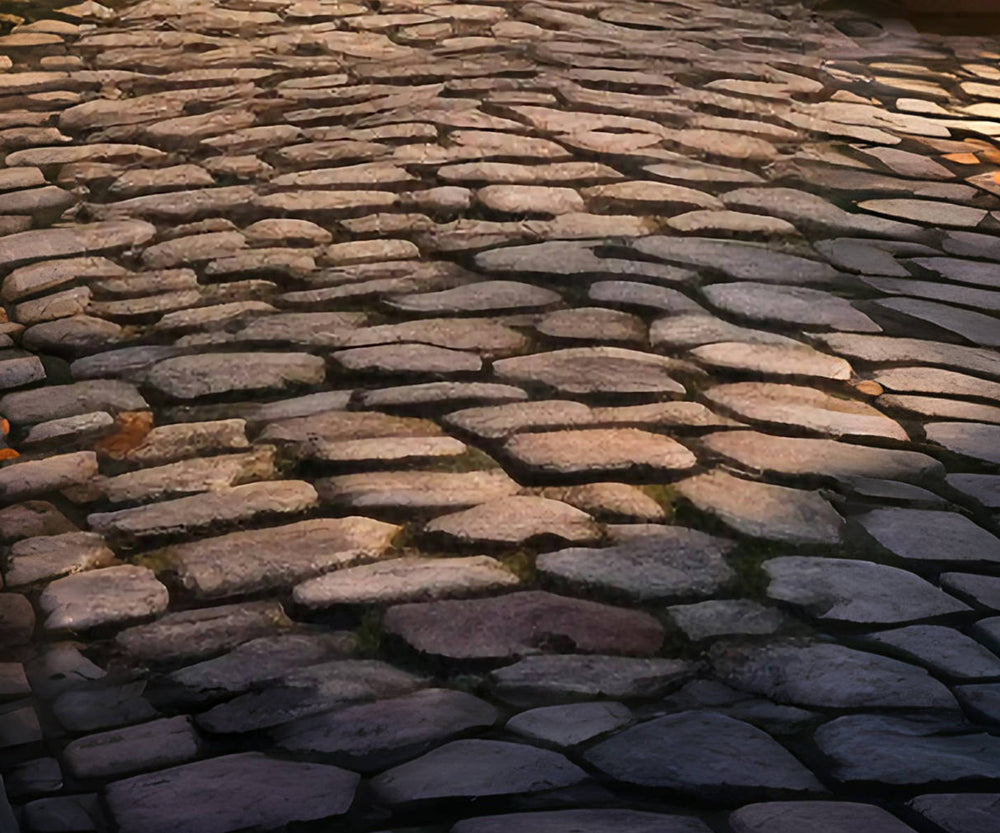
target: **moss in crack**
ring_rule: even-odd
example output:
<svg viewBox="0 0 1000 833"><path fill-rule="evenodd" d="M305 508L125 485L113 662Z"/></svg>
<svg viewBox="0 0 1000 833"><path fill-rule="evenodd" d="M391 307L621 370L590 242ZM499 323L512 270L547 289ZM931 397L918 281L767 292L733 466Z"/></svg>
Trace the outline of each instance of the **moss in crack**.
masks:
<svg viewBox="0 0 1000 833"><path fill-rule="evenodd" d="M738 597L757 601L766 602L769 582L762 563L772 558L787 554L787 548L779 544L759 540L751 542L743 542L735 552L729 557L728 561L735 574L729 584L729 589Z"/></svg>
<svg viewBox="0 0 1000 833"><path fill-rule="evenodd" d="M500 468L499 464L485 452L470 446L463 454L446 457L436 458L422 468L439 472L462 473L485 470L495 470Z"/></svg>
<svg viewBox="0 0 1000 833"><path fill-rule="evenodd" d="M357 656L370 658L379 656L385 639L385 633L383 625L383 616L381 611L373 609L365 612L362 616L359 624L355 631Z"/></svg>
<svg viewBox="0 0 1000 833"><path fill-rule="evenodd" d="M650 497L663 509L665 522L672 523L676 520L677 504L679 494L674 486L667 484L646 484L639 487L644 493Z"/></svg>
<svg viewBox="0 0 1000 833"><path fill-rule="evenodd" d="M535 562L535 554L525 549L519 549L499 558L502 564L519 578L523 588L534 586L537 581L537 572Z"/></svg>

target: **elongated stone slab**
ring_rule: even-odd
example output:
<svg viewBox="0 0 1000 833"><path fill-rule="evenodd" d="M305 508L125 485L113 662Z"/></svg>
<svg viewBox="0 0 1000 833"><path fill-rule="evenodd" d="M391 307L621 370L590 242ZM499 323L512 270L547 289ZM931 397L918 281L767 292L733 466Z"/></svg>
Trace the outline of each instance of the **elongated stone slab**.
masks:
<svg viewBox="0 0 1000 833"><path fill-rule="evenodd" d="M166 587L156 579L152 571L145 568L129 565L122 565L71 575L53 582L44 591L39 601L40 608L47 614L45 625L48 629L66 629L81 631L100 626L126 622L151 616L165 611L169 602L169 594Z"/></svg>
<svg viewBox="0 0 1000 833"><path fill-rule="evenodd" d="M874 541L899 558L917 563L932 562L975 563L979 562L1000 563L1000 539L957 512L897 508L876 509L858 518L860 525Z"/></svg>
<svg viewBox="0 0 1000 833"><path fill-rule="evenodd" d="M692 468L696 462L695 456L679 443L665 436L631 428L593 429L518 434L504 444L504 452L517 463L535 471L561 475L579 473L613 473L637 469L666 470L674 471Z"/></svg>
<svg viewBox="0 0 1000 833"><path fill-rule="evenodd" d="M325 362L319 357L301 353L256 353L205 354L198 356L183 356L167 359L155 365L148 374L147 382L159 391L176 399L186 400L204 396L240 391L278 390L295 385L313 385L321 383L325 377Z"/></svg>

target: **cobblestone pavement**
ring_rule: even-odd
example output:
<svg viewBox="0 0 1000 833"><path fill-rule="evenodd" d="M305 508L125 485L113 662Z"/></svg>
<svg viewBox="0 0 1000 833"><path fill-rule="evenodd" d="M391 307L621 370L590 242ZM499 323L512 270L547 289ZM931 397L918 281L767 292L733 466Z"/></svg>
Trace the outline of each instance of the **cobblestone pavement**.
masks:
<svg viewBox="0 0 1000 833"><path fill-rule="evenodd" d="M436 831L454 833L998 833L1000 813L1000 50L997 38L920 34L903 23L767 0L533 0L446 5L438 0L140 0L115 10L84 0L0 36L0 413L11 423L0 478L3 590L0 597L0 759L9 805L0 800L0 831L159 833Z"/></svg>

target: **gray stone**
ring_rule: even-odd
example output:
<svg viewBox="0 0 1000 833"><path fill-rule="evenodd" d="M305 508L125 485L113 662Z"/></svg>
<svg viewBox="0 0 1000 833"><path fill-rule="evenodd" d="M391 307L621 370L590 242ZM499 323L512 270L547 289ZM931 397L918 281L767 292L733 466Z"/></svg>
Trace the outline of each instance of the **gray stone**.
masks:
<svg viewBox="0 0 1000 833"><path fill-rule="evenodd" d="M833 761L832 776L842 782L874 782L891 785L905 785L942 784L1000 777L1000 739L987 734L940 732L933 723L869 715L853 715L838 718L822 726L816 731L815 740L821 751Z"/></svg>
<svg viewBox="0 0 1000 833"><path fill-rule="evenodd" d="M713 367L746 372L764 376L812 377L826 379L849 380L853 372L849 363L842 359L824 354L805 345L765 344L744 343L734 339L699 346L690 351L690 355L701 363ZM658 330L657 339L662 335Z"/></svg>
<svg viewBox="0 0 1000 833"><path fill-rule="evenodd" d="M869 833L914 833L913 829L878 806L842 801L801 801L797 802L772 802L749 805L738 810L730 816L729 823L735 833L796 833L804 829L817 833L851 833L861 829Z"/></svg>
<svg viewBox="0 0 1000 833"><path fill-rule="evenodd" d="M333 766L280 760L254 751L215 758L111 783L107 789L107 798L113 815L123 833L178 833L195 830L201 833L226 833L256 826L272 828L296 821L306 821L344 814L351 805L359 776ZM261 785L252 802L246 800L247 785Z"/></svg>
<svg viewBox="0 0 1000 833"><path fill-rule="evenodd" d="M802 607L811 615L821 619L858 624L896 624L949 615L966 611L968 607L912 573L897 568L868 561L849 559L790 556L771 559L764 563L763 568L770 580L767 592L769 598Z"/></svg>
<svg viewBox="0 0 1000 833"><path fill-rule="evenodd" d="M527 813L513 813L472 818L461 821L452 828L451 833L505 833L513 828L528 833L605 833L611 829L622 833L708 833L709 828L695 817L654 813L623 809L568 809Z"/></svg>
<svg viewBox="0 0 1000 833"><path fill-rule="evenodd" d="M625 597L631 601L646 602L692 597L708 597L717 591L735 575L724 559L732 547L731 542L690 529L666 526L654 534L610 547L593 549L575 548L542 554L537 558L537 570L546 578L586 590L595 590Z"/></svg>
<svg viewBox="0 0 1000 833"><path fill-rule="evenodd" d="M528 284L511 281L480 281L475 283L442 291L396 297L389 302L390 306L408 312L443 314L468 313L490 313L525 310L547 307L560 302L562 297L556 292Z"/></svg>
<svg viewBox="0 0 1000 833"><path fill-rule="evenodd" d="M964 573L949 572L940 574L939 581L945 589L975 604L994 610L1000 611L1000 577Z"/></svg>
<svg viewBox="0 0 1000 833"><path fill-rule="evenodd" d="M736 688L767 697L776 702L811 707L840 708L911 708L915 709L954 708L955 702L948 689L922 669L896 660L830 643L790 643L756 646L717 645L712 652L713 667L723 681Z"/></svg>
<svg viewBox="0 0 1000 833"><path fill-rule="evenodd" d="M518 735L564 747L577 745L619 728L630 722L631 713L627 706L616 702L591 702L536 708L516 715L506 722L505 729Z"/></svg>
<svg viewBox="0 0 1000 833"><path fill-rule="evenodd" d="M901 508L876 509L856 519L869 536L879 545L900 558L913 562L994 563L1000 562L1000 540L959 513L942 511Z"/></svg>
<svg viewBox="0 0 1000 833"><path fill-rule="evenodd" d="M709 801L737 801L772 795L821 793L824 788L809 771L766 733L743 722L716 713L688 711L641 723L589 748L584 757L593 766L611 778L629 784L679 791ZM678 748L686 752L682 755L675 754Z"/></svg>
<svg viewBox="0 0 1000 833"><path fill-rule="evenodd" d="M106 822L100 804L99 798L95 793L38 799L23 806L23 818L33 831L40 833L64 833L71 830L75 833L97 833Z"/></svg>
<svg viewBox="0 0 1000 833"><path fill-rule="evenodd" d="M201 744L189 717L182 716L163 719L76 739L68 744L63 753L65 763L77 778L107 778L149 769L159 769L188 761L198 756Z"/></svg>
<svg viewBox="0 0 1000 833"><path fill-rule="evenodd" d="M840 542L843 532L843 520L826 500L817 492L794 489L740 479L718 470L681 481L675 487L681 495L702 511L715 516L727 525L743 535L794 544L835 544Z"/></svg>
<svg viewBox="0 0 1000 833"><path fill-rule="evenodd" d="M364 772L383 769L415 757L438 743L474 729L489 729L499 717L495 707L469 694L445 689L426 689L406 696L353 706L299 720L273 730L272 736L279 747L300 754L322 754L326 760Z"/></svg>
<svg viewBox="0 0 1000 833"><path fill-rule="evenodd" d="M494 693L502 700L522 706L604 697L618 699L650 699L660 696L691 676L695 669L688 663L678 660L604 656L562 655L537 655L526 657L513 664L491 672L490 679Z"/></svg>
<svg viewBox="0 0 1000 833"><path fill-rule="evenodd" d="M637 470L670 471L691 469L696 463L696 457L679 443L662 435L633 428L587 429L518 434L504 444L504 453L516 463L531 470L548 474L565 475L582 473L595 474L606 474Z"/></svg>
<svg viewBox="0 0 1000 833"><path fill-rule="evenodd" d="M1000 811L1000 793L938 793L919 796L908 802L909 807L938 826L946 833L991 833L995 829L997 816Z"/></svg>
<svg viewBox="0 0 1000 833"><path fill-rule="evenodd" d="M490 740L469 739L451 742L417 759L391 769L374 778L371 785L377 797L392 806L405 805L419 802L461 798L472 799L481 797L537 793L572 786L587 779L586 773L558 753L521 744Z"/></svg>
<svg viewBox="0 0 1000 833"><path fill-rule="evenodd" d="M390 633L400 637L417 651L453 659L507 659L528 653L564 651L650 655L658 650L662 641L662 627L648 614L582 600L568 598L540 591L522 591L494 598L475 600L453 600L402 605L391 608L385 616L384 627Z"/></svg>
<svg viewBox="0 0 1000 833"><path fill-rule="evenodd" d="M8 587L18 587L38 581L56 578L70 573L110 566L116 557L99 535L83 532L69 532L60 534L23 539L12 546L4 573L4 578Z"/></svg>
<svg viewBox="0 0 1000 833"><path fill-rule="evenodd" d="M786 617L778 611L749 600L735 599L720 599L685 605L667 607L667 614L675 625L692 641L700 641L721 636L773 634L788 622Z"/></svg>
<svg viewBox="0 0 1000 833"><path fill-rule="evenodd" d="M562 502L538 497L524 496L512 496L480 504L470 509L439 517L425 525L425 532L443 535L463 544L520 544L537 539L554 537L572 543L587 543L599 539L599 528L589 515Z"/></svg>
<svg viewBox="0 0 1000 833"><path fill-rule="evenodd" d="M0 399L0 409L14 424L28 424L99 411L114 413L121 411L143 410L149 406L133 385L120 381L103 379L78 382L70 385L60 385L10 393Z"/></svg>
<svg viewBox="0 0 1000 833"><path fill-rule="evenodd" d="M144 695L145 682L140 681L119 686L104 686L65 691L57 696L52 704L53 713L63 727L72 732L92 732L150 720L160 715Z"/></svg>
<svg viewBox="0 0 1000 833"><path fill-rule="evenodd" d="M976 345L987 347L1000 347L1000 338L992 316L928 300L909 298L892 298L873 302L876 306L893 313L922 321L959 336Z"/></svg>
<svg viewBox="0 0 1000 833"><path fill-rule="evenodd" d="M156 615L165 611L169 603L168 589L157 580L151 570L139 566L121 565L80 573L56 580L47 586L39 599L39 606L46 615L45 627L50 630L66 629L80 631L101 626L124 623Z"/></svg>
<svg viewBox="0 0 1000 833"><path fill-rule="evenodd" d="M842 331L881 332L881 327L855 308L847 300L823 291L805 287L792 287L753 282L716 283L703 288L702 292L712 305L739 318L787 326L828 328Z"/></svg>
<svg viewBox="0 0 1000 833"><path fill-rule="evenodd" d="M942 446L951 452L995 465L1000 465L1000 425L973 423L936 422L924 425L925 433L927 440Z"/></svg>
<svg viewBox="0 0 1000 833"><path fill-rule="evenodd" d="M50 492L63 490L86 483L98 473L97 456L93 451L82 451L40 459L19 461L0 469L0 503L10 503Z"/></svg>
<svg viewBox="0 0 1000 833"><path fill-rule="evenodd" d="M865 641L872 646L901 656L909 661L924 665L937 674L957 680L977 680L987 678L1000 678L1000 658L971 638L952 628L930 625L913 625L906 627L873 633L865 637Z"/></svg>
<svg viewBox="0 0 1000 833"><path fill-rule="evenodd" d="M147 377L148 383L158 391L176 399L188 399L237 391L279 390L296 385L313 385L321 383L325 377L325 362L319 357L303 353L273 353L258 352L247 354L241 353L207 354L196 356L183 356L167 359L153 366Z"/></svg>

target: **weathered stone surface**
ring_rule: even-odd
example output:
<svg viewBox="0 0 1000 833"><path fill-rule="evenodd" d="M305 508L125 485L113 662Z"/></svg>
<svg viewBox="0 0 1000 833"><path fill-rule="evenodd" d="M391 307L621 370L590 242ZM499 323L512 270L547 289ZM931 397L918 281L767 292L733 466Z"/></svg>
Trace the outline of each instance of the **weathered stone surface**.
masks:
<svg viewBox="0 0 1000 833"><path fill-rule="evenodd" d="M165 612L169 602L168 589L157 580L150 569L129 565L122 565L80 573L56 580L46 587L39 600L39 606L46 615L45 628L52 630L66 629L82 632L90 628L132 621Z"/></svg>
<svg viewBox="0 0 1000 833"><path fill-rule="evenodd" d="M967 606L912 573L897 568L862 560L788 556L767 560L763 567L770 580L767 592L769 598L799 606L817 618L859 624L888 624L910 622L967 611Z"/></svg>
<svg viewBox="0 0 1000 833"><path fill-rule="evenodd" d="M851 379L852 368L845 360L815 351L805 345L753 344L732 340L702 345L690 351L693 358L712 367L743 371L768 376L796 376L843 380ZM657 341L663 333L657 332Z"/></svg>
<svg viewBox="0 0 1000 833"><path fill-rule="evenodd" d="M27 231L6 236L0 243L0 262L8 267L43 259L87 254L142 245L151 239L156 233L155 227L149 223L138 220L122 220L80 225L70 228L57 228Z"/></svg>
<svg viewBox="0 0 1000 833"><path fill-rule="evenodd" d="M387 510L421 510L436 511L468 507L517 494L521 487L501 470L462 472L409 471L371 472L335 476L318 481L317 488L323 502L346 506L365 511Z"/></svg>
<svg viewBox="0 0 1000 833"><path fill-rule="evenodd" d="M439 517L425 525L425 532L443 535L463 544L521 544L532 540L555 537L571 543L584 543L594 541L599 537L599 529L588 514L559 501L527 496L513 496L480 504L470 509Z"/></svg>
<svg viewBox="0 0 1000 833"><path fill-rule="evenodd" d="M539 591L526 591L490 599L447 601L402 605L390 609L385 618L385 627L389 632L399 636L418 651L454 659L504 659L522 654L567 649L584 653L614 653L648 655L658 650L662 637L662 627L648 615L592 602L573 599Z"/></svg>
<svg viewBox="0 0 1000 833"><path fill-rule="evenodd" d="M996 577L965 573L947 572L940 574L939 581L946 590L962 598L987 608L1000 611L1000 577Z"/></svg>
<svg viewBox="0 0 1000 833"><path fill-rule="evenodd" d="M837 801L802 801L798 802L770 802L746 806L735 812L729 817L729 823L735 833L795 833L803 828L820 833L850 833L857 830L866 830L875 833L913 833L913 829L880 807L869 804Z"/></svg>
<svg viewBox="0 0 1000 833"><path fill-rule="evenodd" d="M8 394L0 399L0 409L14 424L35 423L97 411L112 412L142 410L149 406L133 385L115 380L91 380L68 385L52 386Z"/></svg>
<svg viewBox="0 0 1000 833"><path fill-rule="evenodd" d="M749 600L735 599L720 599L685 605L676 605L668 608L667 613L674 624L692 641L700 641L720 636L730 636L771 634L779 630L786 622L785 617L778 611Z"/></svg>
<svg viewBox="0 0 1000 833"><path fill-rule="evenodd" d="M714 307L740 318L788 326L828 328L843 331L880 332L881 328L867 316L852 306L849 301L826 292L805 287L792 287L753 282L716 283L702 289L702 293Z"/></svg>
<svg viewBox="0 0 1000 833"><path fill-rule="evenodd" d="M680 494L702 511L714 515L738 532L744 535L795 544L837 544L842 538L844 521L830 504L817 492L805 491L740 479L718 470L679 482L676 487Z"/></svg>
<svg viewBox="0 0 1000 833"><path fill-rule="evenodd" d="M692 675L695 667L680 660L610 656L562 655L529 655L513 664L491 672L490 679L495 694L503 700L522 706L590 699L600 697L619 699L647 699L661 696Z"/></svg>
<svg viewBox="0 0 1000 833"><path fill-rule="evenodd" d="M809 644L779 643L758 647L718 646L713 652L713 666L723 681L739 689L765 696L776 702L812 707L844 708L955 708L955 702L947 688L918 667L877 655L854 650L838 644L816 643Z"/></svg>
<svg viewBox="0 0 1000 833"><path fill-rule="evenodd" d="M629 708L617 702L591 702L558 706L542 707L515 715L505 725L506 730L525 737L565 747L582 743L626 725L632 719Z"/></svg>
<svg viewBox="0 0 1000 833"><path fill-rule="evenodd" d="M181 716L158 720L126 728L80 738L71 742L64 751L64 759L71 771L79 778L106 778L148 769L158 769L186 762L198 756L201 744L189 717Z"/></svg>
<svg viewBox="0 0 1000 833"><path fill-rule="evenodd" d="M228 755L115 782L108 787L108 800L113 816L124 833L169 833L197 829L203 833L226 833L253 826L274 827L295 821L305 821L343 814L350 806L360 776L333 766L280 760L255 752ZM267 785L250 804L246 800L247 784Z"/></svg>
<svg viewBox="0 0 1000 833"><path fill-rule="evenodd" d="M816 389L782 384L751 382L716 385L705 392L705 397L710 403L743 419L780 427L795 426L812 432L839 437L881 437L906 441L908 437L901 426L870 406L857 400L837 398Z"/></svg>
<svg viewBox="0 0 1000 833"><path fill-rule="evenodd" d="M1000 795L993 793L938 793L919 796L908 802L908 806L940 827L946 833L990 833L990 828L995 825L997 813L1000 809Z"/></svg>
<svg viewBox="0 0 1000 833"><path fill-rule="evenodd" d="M296 602L310 608L319 608L348 604L377 604L407 602L420 602L477 595L518 586L520 580L493 559L485 556L434 559L414 557L387 560L378 563L350 568L314 578L296 586L293 596Z"/></svg>
<svg viewBox="0 0 1000 833"><path fill-rule="evenodd" d="M44 501L33 501L29 500L0 509L0 541L11 543L26 538L55 535L77 531L77 527L57 509L51 504Z"/></svg>
<svg viewBox="0 0 1000 833"><path fill-rule="evenodd" d="M372 788L381 800L393 806L435 800L544 792L579 783L586 779L586 773L557 753L526 745L500 741L471 739L451 742L415 760L390 769L373 779Z"/></svg>
<svg viewBox="0 0 1000 833"><path fill-rule="evenodd" d="M944 474L944 467L932 457L917 452L875 448L823 439L781 437L750 431L715 432L701 439L704 446L728 461L737 463L748 471L819 477L830 477L839 479L861 477L916 481L939 477Z"/></svg>
<svg viewBox="0 0 1000 833"><path fill-rule="evenodd" d="M615 780L647 787L666 788L714 801L733 801L758 796L819 793L824 788L806 768L765 733L741 721L713 713L683 712L643 723L626 730L588 749L584 756L590 764ZM675 755L677 748L686 750L683 756Z"/></svg>
<svg viewBox="0 0 1000 833"><path fill-rule="evenodd" d="M886 651L901 656L907 660L927 667L936 674L960 680L974 680L1000 677L1000 658L974 640L955 629L932 625L912 625L907 627L872 633L865 638L867 642Z"/></svg>
<svg viewBox="0 0 1000 833"><path fill-rule="evenodd" d="M514 813L465 819L452 828L452 833L502 833L514 826L525 833L603 833L608 830L616 830L622 833L707 833L708 829L704 823L692 816L669 815L621 809L570 809L527 813Z"/></svg>
<svg viewBox="0 0 1000 833"><path fill-rule="evenodd" d="M321 383L325 376L325 364L321 358L303 353L268 353L259 352L250 354L232 353L195 356L183 356L167 359L155 365L148 374L147 382L162 393L177 399L188 399L237 391L255 391L286 388L296 385L313 385Z"/></svg>
<svg viewBox="0 0 1000 833"><path fill-rule="evenodd" d="M444 314L525 310L549 306L560 301L561 297L558 293L528 284L510 281L484 281L437 292L396 297L391 302L392 307L409 312Z"/></svg>
<svg viewBox="0 0 1000 833"><path fill-rule="evenodd" d="M234 647L247 641L272 634L288 625L288 621L280 604L276 602L262 601L236 605L229 605L171 613L150 624L136 626L120 632L116 638L117 645L132 658L141 662L168 662L199 659Z"/></svg>
<svg viewBox="0 0 1000 833"><path fill-rule="evenodd" d="M539 555L536 568L544 577L579 588L620 595L632 601L644 602L691 597L707 597L718 590L735 575L723 557L733 548L730 542L690 529L666 526L658 529L656 533L634 539L612 547L595 549L573 548Z"/></svg>
<svg viewBox="0 0 1000 833"><path fill-rule="evenodd" d="M859 517L858 522L874 541L899 558L916 562L986 562L995 563L1000 561L1000 540L964 516L955 512L897 508L875 510Z"/></svg>
<svg viewBox="0 0 1000 833"><path fill-rule="evenodd" d="M591 424L593 420L592 410L582 403L565 400L538 400L529 402L470 408L451 413L444 419L447 424L485 439L499 439L522 430L567 427Z"/></svg>
<svg viewBox="0 0 1000 833"><path fill-rule="evenodd" d="M69 532L60 534L24 539L12 546L4 573L4 578L8 587L18 587L37 581L50 579L85 570L110 566L116 557L99 535L83 532Z"/></svg>
<svg viewBox="0 0 1000 833"><path fill-rule="evenodd" d="M426 689L406 696L348 707L340 710L302 719L273 730L272 736L279 747L296 753L321 754L328 760L359 771L380 770L417 756L433 745L470 730L490 728L499 718L497 710L487 703L466 693L444 689Z"/></svg>
<svg viewBox="0 0 1000 833"><path fill-rule="evenodd" d="M88 521L94 530L118 537L127 542L191 533L241 522L256 518L300 513L313 506L317 500L316 492L310 484L300 481L272 481L264 483L252 483L202 495L197 495L134 508L89 515Z"/></svg>
<svg viewBox="0 0 1000 833"><path fill-rule="evenodd" d="M951 452L995 465L1000 465L1000 426L981 423L966 423L937 422L924 425L925 433L928 441L941 445Z"/></svg>
<svg viewBox="0 0 1000 833"><path fill-rule="evenodd" d="M694 455L679 443L665 436L631 428L595 429L518 434L505 443L504 452L518 464L534 471L560 475L583 473L614 473L633 470L683 470L692 468L696 461Z"/></svg>
<svg viewBox="0 0 1000 833"><path fill-rule="evenodd" d="M832 773L837 780L844 782L877 782L896 785L913 785L960 782L976 779L996 779L1000 770L1000 740L988 734L938 732L934 724L872 715L852 715L838 718L820 727L815 734L816 742L824 754L834 761Z"/></svg>
<svg viewBox="0 0 1000 833"><path fill-rule="evenodd" d="M261 530L241 531L169 547L158 556L174 570L185 587L203 598L234 595L289 586L331 570L381 556L388 548L399 527L367 518L355 517L333 519L315 519ZM246 558L248 551L253 553L253 559Z"/></svg>

